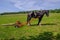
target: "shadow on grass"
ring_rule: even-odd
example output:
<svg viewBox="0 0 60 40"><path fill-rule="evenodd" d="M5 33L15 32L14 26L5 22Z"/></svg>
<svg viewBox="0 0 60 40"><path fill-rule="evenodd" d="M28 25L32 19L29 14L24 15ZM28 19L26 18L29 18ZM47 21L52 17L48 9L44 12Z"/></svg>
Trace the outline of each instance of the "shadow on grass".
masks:
<svg viewBox="0 0 60 40"><path fill-rule="evenodd" d="M43 25L58 25L55 23L47 23L45 24L40 24Z"/></svg>
<svg viewBox="0 0 60 40"><path fill-rule="evenodd" d="M45 24L40 24L43 25L58 25L55 23L47 23ZM29 25L32 26L38 26L40 25L34 24Z"/></svg>
<svg viewBox="0 0 60 40"><path fill-rule="evenodd" d="M28 38L24 36L23 36L19 38L11 37L13 38L7 39L9 38L1 39L2 40L60 40L60 33L57 33L55 36L53 32L42 32L44 33L40 33L36 36L31 36L33 35L29 36L28 37Z"/></svg>

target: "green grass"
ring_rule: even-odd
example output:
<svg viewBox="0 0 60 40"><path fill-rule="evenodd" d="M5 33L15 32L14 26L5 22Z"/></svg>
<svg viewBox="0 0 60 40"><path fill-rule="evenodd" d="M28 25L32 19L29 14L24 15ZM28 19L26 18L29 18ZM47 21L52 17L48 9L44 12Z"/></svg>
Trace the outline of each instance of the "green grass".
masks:
<svg viewBox="0 0 60 40"><path fill-rule="evenodd" d="M31 36L35 36L38 35L38 34L46 31L53 32L55 36L57 33L60 33L60 13L50 13L50 16L48 17L44 16L41 22L42 25L41 26L37 26L33 25L35 26L30 26L24 25L24 26L20 28L16 28L13 26L2 26L1 24L15 23L17 20L21 21L22 23L26 22L26 16L27 18L26 14L21 14L17 15L19 14L15 15L0 15L0 37L1 39L8 38L14 38L12 37L16 38L20 38L24 36L25 37ZM31 24L37 24L37 21L38 19L31 21Z"/></svg>

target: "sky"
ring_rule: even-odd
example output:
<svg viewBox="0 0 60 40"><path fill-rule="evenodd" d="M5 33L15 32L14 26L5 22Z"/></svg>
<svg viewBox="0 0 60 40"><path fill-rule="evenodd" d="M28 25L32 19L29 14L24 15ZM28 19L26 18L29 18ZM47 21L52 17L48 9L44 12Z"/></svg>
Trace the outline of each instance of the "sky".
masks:
<svg viewBox="0 0 60 40"><path fill-rule="evenodd" d="M59 9L60 7L60 0L0 0L0 13L7 12L13 12L24 11L37 10L52 9Z"/></svg>

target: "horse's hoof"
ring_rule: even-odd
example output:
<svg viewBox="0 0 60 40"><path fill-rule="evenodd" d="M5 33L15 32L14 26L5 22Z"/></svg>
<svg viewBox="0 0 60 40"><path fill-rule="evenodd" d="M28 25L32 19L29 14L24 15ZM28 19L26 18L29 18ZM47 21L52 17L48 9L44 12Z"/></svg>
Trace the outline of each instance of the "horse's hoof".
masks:
<svg viewBox="0 0 60 40"><path fill-rule="evenodd" d="M27 24L29 26L32 24Z"/></svg>
<svg viewBox="0 0 60 40"><path fill-rule="evenodd" d="M41 24L36 24L39 26L41 26Z"/></svg>

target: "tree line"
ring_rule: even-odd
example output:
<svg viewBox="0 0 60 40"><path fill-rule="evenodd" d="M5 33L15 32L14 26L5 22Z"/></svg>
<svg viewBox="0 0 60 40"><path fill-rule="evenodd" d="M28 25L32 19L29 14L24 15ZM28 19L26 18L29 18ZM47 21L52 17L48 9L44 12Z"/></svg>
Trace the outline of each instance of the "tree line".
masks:
<svg viewBox="0 0 60 40"><path fill-rule="evenodd" d="M52 10L49 10L51 14L52 13L60 13L60 9L56 9Z"/></svg>
<svg viewBox="0 0 60 40"><path fill-rule="evenodd" d="M7 15L10 14L8 15L13 14L26 14L32 11L22 11L20 12L8 12L0 13L0 15ZM60 13L60 9L53 9L48 11L51 13ZM34 11L41 11L39 10L31 10Z"/></svg>

